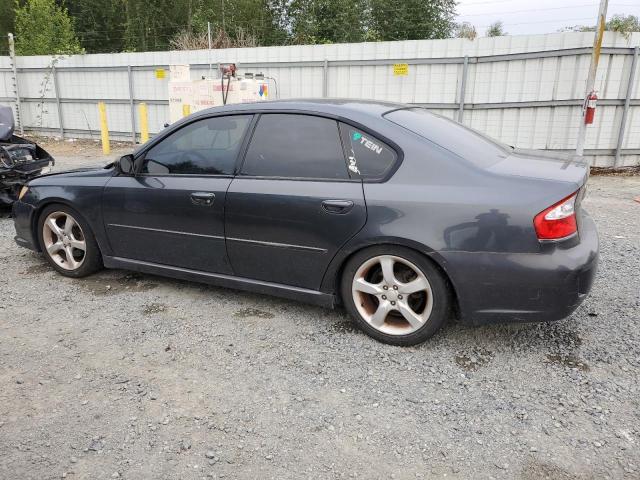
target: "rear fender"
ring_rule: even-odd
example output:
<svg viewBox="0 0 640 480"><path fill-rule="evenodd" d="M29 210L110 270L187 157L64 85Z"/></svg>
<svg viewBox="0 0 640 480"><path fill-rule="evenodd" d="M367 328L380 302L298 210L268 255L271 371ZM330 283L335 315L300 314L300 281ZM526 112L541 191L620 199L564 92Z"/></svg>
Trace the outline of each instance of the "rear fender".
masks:
<svg viewBox="0 0 640 480"><path fill-rule="evenodd" d="M446 259L436 251L425 245L409 239L398 237L378 237L365 240L353 239L344 246L336 255L331 262L324 275L320 290L324 293L331 293L335 295L337 300L340 301L339 295L341 276L345 266L351 257L360 251L366 248L383 245L398 246L409 248L429 258L441 272L450 285L455 301L455 306L456 314L459 314L457 288L448 272Z"/></svg>

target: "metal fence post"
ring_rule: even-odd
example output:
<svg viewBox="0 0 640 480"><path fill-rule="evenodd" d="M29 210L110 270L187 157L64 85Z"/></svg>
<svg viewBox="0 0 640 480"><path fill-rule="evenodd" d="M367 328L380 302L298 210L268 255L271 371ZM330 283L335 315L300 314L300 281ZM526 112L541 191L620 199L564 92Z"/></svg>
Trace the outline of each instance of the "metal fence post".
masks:
<svg viewBox="0 0 640 480"><path fill-rule="evenodd" d="M323 77L322 94L323 98L327 98L328 88L328 61L329 60L325 59L323 65Z"/></svg>
<svg viewBox="0 0 640 480"><path fill-rule="evenodd" d="M25 133L24 132L24 128L22 120L21 109L21 103L19 91L18 78L18 74L15 50L15 46L14 37L12 33L8 33L9 51L10 55L10 59L14 82L14 87L16 110L16 119L18 127L21 134Z"/></svg>
<svg viewBox="0 0 640 480"><path fill-rule="evenodd" d="M59 127L60 137L64 139L64 132L63 115L62 111L59 91L57 75L57 70L54 64L52 67L52 76L54 88L55 97L57 108Z"/></svg>
<svg viewBox="0 0 640 480"><path fill-rule="evenodd" d="M457 119L459 123L463 122L466 84L468 68L469 57L465 55L464 59L462 71L462 76L459 87L458 98L459 105Z"/></svg>
<svg viewBox="0 0 640 480"><path fill-rule="evenodd" d="M110 155L110 141L106 108L106 104L103 102L99 102L98 105L99 116L101 132L101 138L102 150L104 155Z"/></svg>
<svg viewBox="0 0 640 480"><path fill-rule="evenodd" d="M639 52L640 47L636 46L634 49L633 57L627 87L625 103L623 109L615 154L614 163L614 168L618 166L620 161L621 151L626 127L627 119L635 78L635 74Z"/></svg>
<svg viewBox="0 0 640 480"><path fill-rule="evenodd" d="M131 65L127 65L129 97L130 111L132 138L132 142L135 146L136 142L136 132L135 119L134 96L134 91L132 71Z"/></svg>

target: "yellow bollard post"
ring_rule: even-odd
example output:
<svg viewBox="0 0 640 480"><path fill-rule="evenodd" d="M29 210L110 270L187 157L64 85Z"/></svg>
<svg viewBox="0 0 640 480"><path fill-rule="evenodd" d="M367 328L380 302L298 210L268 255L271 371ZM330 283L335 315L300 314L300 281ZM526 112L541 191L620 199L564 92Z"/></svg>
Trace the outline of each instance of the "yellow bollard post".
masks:
<svg viewBox="0 0 640 480"><path fill-rule="evenodd" d="M190 104L183 104L182 108L183 116L184 117L190 115Z"/></svg>
<svg viewBox="0 0 640 480"><path fill-rule="evenodd" d="M140 128L141 136L141 143L146 143L149 139L148 116L147 106L146 103L140 103L139 106Z"/></svg>
<svg viewBox="0 0 640 480"><path fill-rule="evenodd" d="M110 151L109 134L107 121L106 106L104 102L99 102L98 105L100 121L102 150L104 155L109 155Z"/></svg>

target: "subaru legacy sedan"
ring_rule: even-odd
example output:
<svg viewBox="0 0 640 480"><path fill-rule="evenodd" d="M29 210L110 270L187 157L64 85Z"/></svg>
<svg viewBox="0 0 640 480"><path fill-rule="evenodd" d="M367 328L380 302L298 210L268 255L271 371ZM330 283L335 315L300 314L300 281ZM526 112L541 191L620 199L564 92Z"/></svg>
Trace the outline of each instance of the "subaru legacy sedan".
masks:
<svg viewBox="0 0 640 480"><path fill-rule="evenodd" d="M103 168L78 170L38 177L24 186L13 208L18 245L41 252L55 270L68 277L85 277L103 267L125 269L275 295L329 307L343 305L363 331L375 339L395 345L413 345L429 339L451 316L471 325L504 321L553 321L571 315L590 290L597 266L598 240L595 223L581 207L589 167L580 159L509 147L450 120L409 105L349 100L300 100L226 106L202 111L176 122L128 156Z"/></svg>

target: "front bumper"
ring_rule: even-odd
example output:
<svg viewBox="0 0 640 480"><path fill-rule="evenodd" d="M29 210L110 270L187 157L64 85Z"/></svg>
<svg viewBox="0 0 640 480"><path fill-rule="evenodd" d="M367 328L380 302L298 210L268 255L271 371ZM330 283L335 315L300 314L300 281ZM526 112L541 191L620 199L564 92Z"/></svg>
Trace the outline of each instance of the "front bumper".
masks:
<svg viewBox="0 0 640 480"><path fill-rule="evenodd" d="M583 211L580 226L579 241L567 245L557 244L535 254L508 254L477 252L440 252L446 261L446 268L454 285L458 298L461 322L476 325L503 322L544 322L558 320L569 316L586 297L590 290L597 270L599 243L595 224L589 215Z"/></svg>
<svg viewBox="0 0 640 480"><path fill-rule="evenodd" d="M33 230L35 211L35 207L29 204L19 201L14 201L12 208L12 215L16 232L15 241L18 245L35 251L40 251L38 239L34 237L34 228Z"/></svg>

